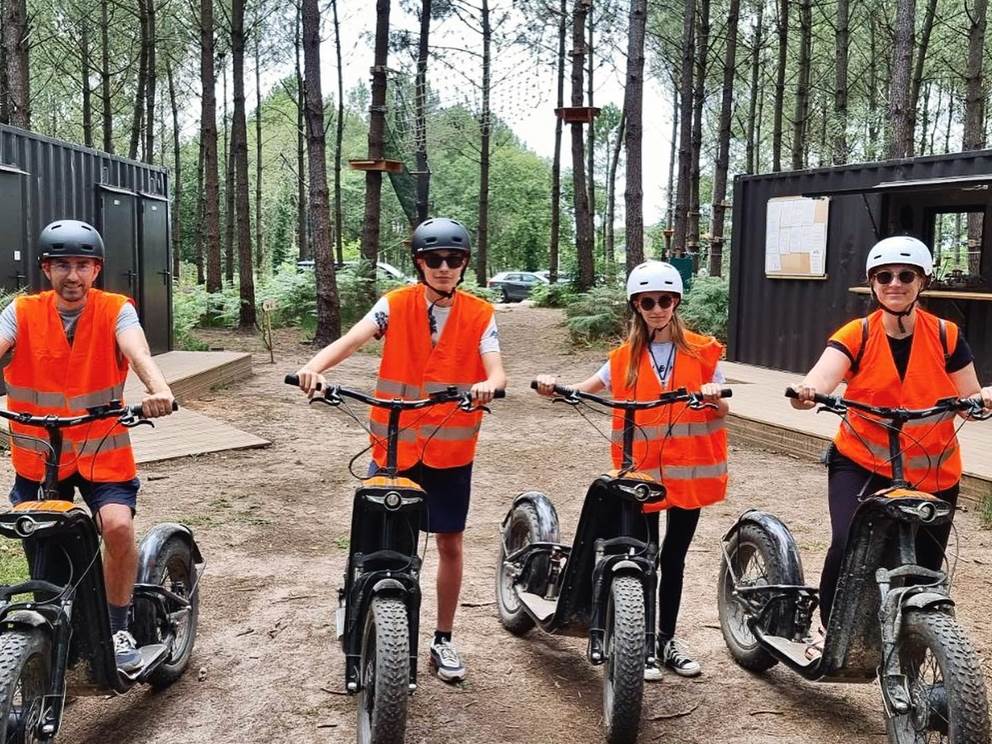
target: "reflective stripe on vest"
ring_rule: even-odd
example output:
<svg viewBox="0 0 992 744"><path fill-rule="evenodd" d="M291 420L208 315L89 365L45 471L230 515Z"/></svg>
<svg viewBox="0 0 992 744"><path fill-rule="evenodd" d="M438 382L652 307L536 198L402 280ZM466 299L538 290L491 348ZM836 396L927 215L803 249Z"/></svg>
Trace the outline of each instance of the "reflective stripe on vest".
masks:
<svg viewBox="0 0 992 744"><path fill-rule="evenodd" d="M655 439L663 437L678 438L705 436L725 429L725 418L717 418L703 422L677 423L671 426L665 425L635 425L634 432L635 440ZM611 441L622 446L623 438L623 431L615 429L612 433Z"/></svg>
<svg viewBox="0 0 992 744"><path fill-rule="evenodd" d="M710 465L684 466L667 465L662 469L652 469L645 471L654 478L669 486L671 481L719 478L727 475L728 470L726 461Z"/></svg>

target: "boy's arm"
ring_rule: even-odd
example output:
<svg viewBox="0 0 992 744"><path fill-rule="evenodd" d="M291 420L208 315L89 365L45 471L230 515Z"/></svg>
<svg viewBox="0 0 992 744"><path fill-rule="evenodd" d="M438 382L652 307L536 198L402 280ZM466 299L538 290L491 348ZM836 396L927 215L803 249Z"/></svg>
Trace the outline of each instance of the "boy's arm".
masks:
<svg viewBox="0 0 992 744"><path fill-rule="evenodd" d="M507 379L502 362L501 353L493 351L481 355L483 366L487 375L487 379L472 386L471 390L474 400L482 405L492 400L496 390L505 389L507 383Z"/></svg>
<svg viewBox="0 0 992 744"><path fill-rule="evenodd" d="M359 348L366 343L378 333L379 329L377 324L367 319L363 318L350 329L347 333L321 350L296 373L299 378L299 387L310 396L317 390L317 384L326 385L326 381L321 373L345 360Z"/></svg>

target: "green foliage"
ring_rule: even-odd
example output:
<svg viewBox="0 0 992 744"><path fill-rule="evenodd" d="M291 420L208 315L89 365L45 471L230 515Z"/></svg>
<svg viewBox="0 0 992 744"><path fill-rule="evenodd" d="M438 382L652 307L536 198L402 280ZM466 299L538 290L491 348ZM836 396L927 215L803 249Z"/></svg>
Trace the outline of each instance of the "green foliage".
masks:
<svg viewBox="0 0 992 744"><path fill-rule="evenodd" d="M29 571L21 543L14 540L5 539L0 542L0 585L12 585L25 581L29 578Z"/></svg>
<svg viewBox="0 0 992 744"><path fill-rule="evenodd" d="M726 278L698 276L694 278L692 288L686 296L679 309L680 314L690 329L696 332L714 336L722 342L726 344L729 300L729 283Z"/></svg>
<svg viewBox="0 0 992 744"><path fill-rule="evenodd" d="M628 318L625 290L621 287L614 285L596 286L588 292L576 295L571 303L566 308L566 325L574 343L589 344L601 341L612 341L620 338L624 335Z"/></svg>
<svg viewBox="0 0 992 744"><path fill-rule="evenodd" d="M475 281L474 277L466 276L465 280L458 288L467 293L487 301L491 303L497 300L496 292L480 285Z"/></svg>
<svg viewBox="0 0 992 744"><path fill-rule="evenodd" d="M536 307L555 308L562 308L566 307L576 300L576 293L568 283L556 283L554 284L543 284L533 289L530 294L530 298Z"/></svg>

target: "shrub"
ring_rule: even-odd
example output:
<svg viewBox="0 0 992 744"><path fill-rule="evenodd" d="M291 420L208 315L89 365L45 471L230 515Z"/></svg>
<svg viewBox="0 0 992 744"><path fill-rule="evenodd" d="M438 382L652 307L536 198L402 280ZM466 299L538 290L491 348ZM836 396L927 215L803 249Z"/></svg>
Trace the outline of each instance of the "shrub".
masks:
<svg viewBox="0 0 992 744"><path fill-rule="evenodd" d="M729 297L729 282L726 278L697 276L679 309L681 315L690 329L698 333L712 335L726 344L727 334Z"/></svg>
<svg viewBox="0 0 992 744"><path fill-rule="evenodd" d="M628 314L625 290L621 287L610 285L596 287L585 293L575 295L566 309L566 324L573 342L587 344L599 341L610 341L620 338L625 334Z"/></svg>
<svg viewBox="0 0 992 744"><path fill-rule="evenodd" d="M458 288L472 295L485 300L491 303L497 301L497 296L495 291L483 286L479 285L473 277L467 277Z"/></svg>
<svg viewBox="0 0 992 744"><path fill-rule="evenodd" d="M543 284L535 288L531 291L530 298L536 307L555 308L562 308L566 307L576 300L576 293L570 284L566 283L556 283L554 284Z"/></svg>

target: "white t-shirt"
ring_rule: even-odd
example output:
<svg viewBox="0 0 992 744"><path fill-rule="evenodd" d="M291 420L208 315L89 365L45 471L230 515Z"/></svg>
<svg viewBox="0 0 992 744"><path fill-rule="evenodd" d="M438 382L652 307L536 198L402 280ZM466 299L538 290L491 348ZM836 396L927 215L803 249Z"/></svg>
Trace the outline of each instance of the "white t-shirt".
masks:
<svg viewBox="0 0 992 744"><path fill-rule="evenodd" d="M363 318L373 323L379 328L380 335L387 331L389 316L389 305L387 296L383 295ZM433 321L431 325L431 336L433 344L437 344L439 338L450 315L452 307L442 307L435 304L430 311ZM481 354L500 351L498 330L493 316L480 339L479 353ZM425 309L430 309L431 302L425 298Z"/></svg>
<svg viewBox="0 0 992 744"><path fill-rule="evenodd" d="M0 337L12 345L16 345L17 335L17 318L15 306L16 300L5 307L0 315ZM130 302L125 302L122 307L116 319L115 334L119 335L123 331L134 326L141 326L136 310ZM67 338L71 344L74 338L76 323L81 313L83 308L68 310L58 309Z"/></svg>
<svg viewBox="0 0 992 744"><path fill-rule="evenodd" d="M673 342L652 342L649 349L649 353L653 361L652 366L659 381L664 386L676 361L677 355ZM608 361L595 373L605 387L611 388L611 379L610 362ZM723 384L726 380L718 364L715 369L711 383Z"/></svg>

